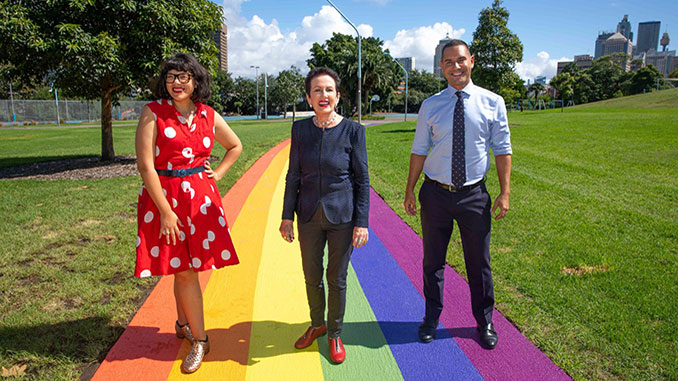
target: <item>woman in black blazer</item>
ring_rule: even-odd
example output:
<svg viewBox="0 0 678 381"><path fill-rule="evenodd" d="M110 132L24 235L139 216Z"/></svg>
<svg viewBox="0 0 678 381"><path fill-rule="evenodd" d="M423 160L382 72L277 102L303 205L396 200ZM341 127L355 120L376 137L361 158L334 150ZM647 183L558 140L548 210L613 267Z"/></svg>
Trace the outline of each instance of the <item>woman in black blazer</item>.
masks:
<svg viewBox="0 0 678 381"><path fill-rule="evenodd" d="M294 343L297 349L309 347L315 339L329 331L329 340L330 359L336 364L345 360L345 351L340 338L345 308L347 270L353 247L362 247L368 239L369 181L364 127L356 122L343 118L334 111L340 96L338 89L340 82L338 75L329 68L320 67L310 70L305 82L307 100L315 112L315 117L298 121L293 124L289 165L286 181L281 229L282 238L291 243L294 238L293 218L295 210L298 217L299 240L312 326ZM328 247L328 265L326 275L329 288L327 326L324 318L326 305L323 278L323 255L326 242Z"/></svg>

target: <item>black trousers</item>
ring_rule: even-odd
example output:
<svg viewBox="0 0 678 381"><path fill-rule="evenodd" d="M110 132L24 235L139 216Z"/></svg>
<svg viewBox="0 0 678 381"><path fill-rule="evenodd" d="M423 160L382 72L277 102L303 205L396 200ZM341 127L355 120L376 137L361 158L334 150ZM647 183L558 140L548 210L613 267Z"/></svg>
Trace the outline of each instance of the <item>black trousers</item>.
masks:
<svg viewBox="0 0 678 381"><path fill-rule="evenodd" d="M460 232L471 297L471 304L473 315L478 325L485 325L491 323L494 304L494 297L489 248L491 227L491 199L484 184L466 191L451 192L425 181L419 193L419 199L421 206L421 216L424 254L423 263L424 292L426 300L425 324L436 325L443 308L444 270L446 263L446 254L453 227L453 220L457 221Z"/></svg>
<svg viewBox="0 0 678 381"><path fill-rule="evenodd" d="M323 260L325 243L328 247L328 263L326 275L329 290L327 299L328 305L327 324L330 337L338 337L341 333L346 301L346 282L348 265L353 248L352 244L353 222L341 224L332 224L327 219L320 205L308 223L300 223L298 227L303 270L305 278L307 295L312 326L317 327L326 323L324 317L326 304L323 277Z"/></svg>

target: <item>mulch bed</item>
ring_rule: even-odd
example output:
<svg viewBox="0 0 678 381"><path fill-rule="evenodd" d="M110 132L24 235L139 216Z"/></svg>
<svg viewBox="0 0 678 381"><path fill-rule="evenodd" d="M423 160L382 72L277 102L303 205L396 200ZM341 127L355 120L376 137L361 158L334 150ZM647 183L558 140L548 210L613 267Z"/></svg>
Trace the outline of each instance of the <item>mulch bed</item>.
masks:
<svg viewBox="0 0 678 381"><path fill-rule="evenodd" d="M114 160L104 161L99 157L90 157L35 163L5 168L0 168L0 179L26 179L49 180L65 180L101 179L117 177L134 176L139 175L136 165L136 156L116 156Z"/></svg>
<svg viewBox="0 0 678 381"><path fill-rule="evenodd" d="M0 179L26 179L49 180L75 180L102 179L118 177L136 176L139 175L136 163L136 156L116 156L113 160L105 161L98 157L89 157L34 163L12 167L0 168ZM218 163L221 158L211 155L209 159L211 163Z"/></svg>

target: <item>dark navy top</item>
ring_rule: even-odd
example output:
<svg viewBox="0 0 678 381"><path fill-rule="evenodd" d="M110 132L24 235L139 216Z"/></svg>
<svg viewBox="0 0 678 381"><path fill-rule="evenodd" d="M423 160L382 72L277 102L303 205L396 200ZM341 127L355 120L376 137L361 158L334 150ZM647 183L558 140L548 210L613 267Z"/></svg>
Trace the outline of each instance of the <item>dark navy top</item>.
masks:
<svg viewBox="0 0 678 381"><path fill-rule="evenodd" d="M291 132L291 144L285 192L282 218L293 220L295 210L300 223L308 222L317 209L318 205L322 205L326 217L333 224L352 222L358 227L368 227L369 195L369 180L364 126L348 119L343 119L337 126L323 129L314 125L311 117L294 123Z"/></svg>

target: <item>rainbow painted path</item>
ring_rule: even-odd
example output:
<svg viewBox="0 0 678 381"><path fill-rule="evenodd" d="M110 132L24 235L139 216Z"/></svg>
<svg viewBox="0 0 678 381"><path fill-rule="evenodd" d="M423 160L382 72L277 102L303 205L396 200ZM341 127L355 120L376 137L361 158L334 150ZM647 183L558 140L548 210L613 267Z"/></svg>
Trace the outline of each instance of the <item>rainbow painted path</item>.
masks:
<svg viewBox="0 0 678 381"><path fill-rule="evenodd" d="M175 316L171 277L162 278L107 356L94 376L94 380L160 380L186 377L209 380L416 380L559 380L570 378L522 335L499 313L495 312L494 322L500 339L496 350L486 351L479 346L470 307L468 285L451 267L446 269L445 307L435 341L429 344L418 343L417 330L424 311L421 267L422 241L385 203L375 192L371 192L370 239L368 245L354 251L349 269L347 307L342 338L347 350L347 359L341 366L329 363L326 335L306 350L295 350L292 343L310 325L298 243L285 243L278 233L290 141L285 141L264 155L233 187L224 198L233 237L241 261L240 265L200 274L204 293L205 317L212 348L200 370L191 376L183 375L180 370L181 360L189 350L188 342L175 338L173 327Z"/></svg>

